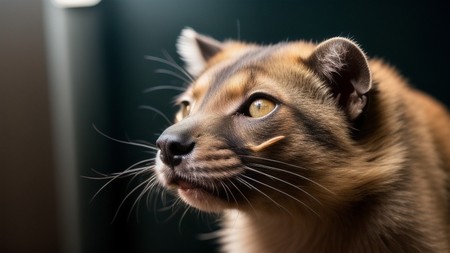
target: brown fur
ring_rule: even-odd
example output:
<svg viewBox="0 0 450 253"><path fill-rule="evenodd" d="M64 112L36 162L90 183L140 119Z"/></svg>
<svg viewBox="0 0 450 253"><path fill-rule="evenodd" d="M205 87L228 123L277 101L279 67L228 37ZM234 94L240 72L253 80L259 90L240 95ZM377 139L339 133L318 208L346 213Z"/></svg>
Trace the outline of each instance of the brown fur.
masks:
<svg viewBox="0 0 450 253"><path fill-rule="evenodd" d="M344 39L336 40L352 48L346 51L339 47L326 51L335 41L318 45L302 42L287 43L264 47L234 42L214 43L213 56L205 59L203 70L178 101L190 103L190 115L177 115L178 122L163 133L157 143L160 150L155 168L163 185L175 188L182 199L189 204L204 211L224 213L223 229L219 232L224 252L448 252L450 248L449 182L450 160L450 115L441 104L407 85L395 70L378 60L367 61L354 43ZM258 120L244 115L247 103L254 93L262 93L277 101L278 106L272 113ZM353 74L360 79L349 78L355 88L337 93L331 83L333 78L346 85L341 79ZM330 58L331 65L322 67L322 56L331 58L335 54L350 54L349 60L341 66L339 61L343 59ZM352 64L360 68L355 72ZM314 61L315 53L320 61Z"/></svg>

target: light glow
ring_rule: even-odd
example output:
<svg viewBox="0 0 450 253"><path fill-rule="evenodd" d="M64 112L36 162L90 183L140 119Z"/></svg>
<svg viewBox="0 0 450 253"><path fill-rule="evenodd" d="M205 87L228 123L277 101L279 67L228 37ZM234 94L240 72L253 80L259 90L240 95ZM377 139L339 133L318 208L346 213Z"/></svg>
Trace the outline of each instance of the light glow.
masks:
<svg viewBox="0 0 450 253"><path fill-rule="evenodd" d="M53 0L53 1L57 6L65 8L70 8L85 7L89 7L97 5L101 0Z"/></svg>

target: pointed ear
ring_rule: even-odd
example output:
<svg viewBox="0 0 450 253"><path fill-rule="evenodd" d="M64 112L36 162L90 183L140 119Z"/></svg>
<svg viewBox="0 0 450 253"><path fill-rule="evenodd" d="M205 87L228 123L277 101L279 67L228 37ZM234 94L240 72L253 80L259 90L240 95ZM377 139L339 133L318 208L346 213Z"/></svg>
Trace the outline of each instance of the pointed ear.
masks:
<svg viewBox="0 0 450 253"><path fill-rule="evenodd" d="M332 91L338 101L340 106L346 113L350 120L356 119L362 112L367 102L367 97L366 93L371 89L372 81L371 74L366 56L360 48L353 41L343 38L337 37L325 41L321 43L307 60L307 64L330 85Z"/></svg>
<svg viewBox="0 0 450 253"><path fill-rule="evenodd" d="M208 60L221 51L223 47L222 43L211 38L197 33L191 28L186 28L182 30L181 34L178 39L177 44L177 51L181 57L181 59L185 62L187 71L192 75L197 76L205 67Z"/></svg>

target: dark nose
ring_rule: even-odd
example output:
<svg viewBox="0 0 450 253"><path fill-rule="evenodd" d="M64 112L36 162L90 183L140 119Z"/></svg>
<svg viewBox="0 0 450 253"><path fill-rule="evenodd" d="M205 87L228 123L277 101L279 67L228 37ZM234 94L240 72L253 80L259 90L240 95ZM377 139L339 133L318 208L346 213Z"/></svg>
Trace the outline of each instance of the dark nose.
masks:
<svg viewBox="0 0 450 253"><path fill-rule="evenodd" d="M160 149L160 157L163 162L167 165L173 168L181 163L184 157L189 154L194 149L195 143L193 139L189 137L184 137L180 135L170 134L165 134L163 133L156 142L157 147Z"/></svg>

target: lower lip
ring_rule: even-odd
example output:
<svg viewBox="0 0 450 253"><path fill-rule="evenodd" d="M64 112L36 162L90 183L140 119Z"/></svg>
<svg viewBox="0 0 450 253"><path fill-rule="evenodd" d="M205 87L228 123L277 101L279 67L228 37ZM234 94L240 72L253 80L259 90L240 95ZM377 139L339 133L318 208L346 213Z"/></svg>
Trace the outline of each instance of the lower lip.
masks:
<svg viewBox="0 0 450 253"><path fill-rule="evenodd" d="M197 187L189 183L185 182L179 182L178 185L178 192L180 195L184 195L186 197L198 199L201 199L206 197L206 195L209 195L204 189Z"/></svg>
<svg viewBox="0 0 450 253"><path fill-rule="evenodd" d="M192 184L188 183L184 181L180 181L179 183L178 181L178 190L180 193L189 194L193 194L191 193L202 191L201 189L197 187Z"/></svg>
<svg viewBox="0 0 450 253"><path fill-rule="evenodd" d="M196 189L196 188L193 184L183 181L179 181L177 184L179 189L182 190L183 190L187 191L192 189Z"/></svg>
<svg viewBox="0 0 450 253"><path fill-rule="evenodd" d="M183 198L185 199L189 199L199 201L204 201L210 196L207 192L200 188L191 188L187 189L183 188L179 188L178 190L178 194Z"/></svg>

